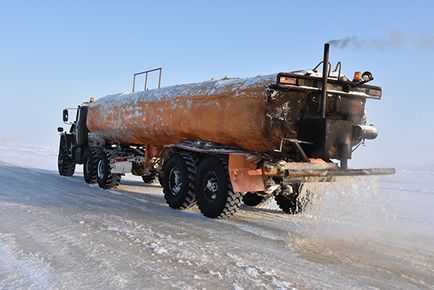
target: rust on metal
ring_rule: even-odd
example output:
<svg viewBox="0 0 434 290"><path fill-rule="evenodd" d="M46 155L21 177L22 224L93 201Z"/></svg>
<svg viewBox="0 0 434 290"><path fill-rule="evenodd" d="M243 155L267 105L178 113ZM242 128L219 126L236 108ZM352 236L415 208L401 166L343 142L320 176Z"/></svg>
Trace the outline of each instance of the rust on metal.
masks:
<svg viewBox="0 0 434 290"><path fill-rule="evenodd" d="M272 151L278 147L281 139L293 134L287 130L285 122L273 120L267 116L269 109L267 105L268 88L270 84L275 83L276 75L247 79L229 79L162 88L157 90L135 93L127 93L109 96L99 99L89 105L87 124L88 129L105 140L137 145L152 144L157 145L175 144L184 140L206 140L229 146L234 146L248 150L257 151Z"/></svg>

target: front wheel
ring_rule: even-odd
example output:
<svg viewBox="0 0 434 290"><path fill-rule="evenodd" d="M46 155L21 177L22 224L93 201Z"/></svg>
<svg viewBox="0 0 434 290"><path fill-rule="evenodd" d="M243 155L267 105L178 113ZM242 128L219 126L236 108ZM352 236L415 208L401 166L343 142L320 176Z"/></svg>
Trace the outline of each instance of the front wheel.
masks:
<svg viewBox="0 0 434 290"><path fill-rule="evenodd" d="M203 215L212 218L224 218L232 215L237 211L240 206L242 197L241 193L233 191L231 183L228 175L227 164L227 158L223 157L208 157L202 160L198 168L198 171L196 183L196 195L199 208Z"/></svg>
<svg viewBox="0 0 434 290"><path fill-rule="evenodd" d="M110 152L108 151L101 150L98 155L97 174L97 182L101 189L110 189L119 186L121 178L121 174L115 174L111 173L110 160Z"/></svg>
<svg viewBox="0 0 434 290"><path fill-rule="evenodd" d="M76 165L72 158L68 156L68 151L64 138L61 138L59 149L58 158L58 171L60 175L65 176L71 176L74 174L75 170L75 165Z"/></svg>

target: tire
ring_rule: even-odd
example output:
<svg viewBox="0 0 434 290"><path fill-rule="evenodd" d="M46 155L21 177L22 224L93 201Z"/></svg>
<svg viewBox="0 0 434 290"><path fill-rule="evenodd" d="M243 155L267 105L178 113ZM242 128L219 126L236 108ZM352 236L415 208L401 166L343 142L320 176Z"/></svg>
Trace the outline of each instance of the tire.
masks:
<svg viewBox="0 0 434 290"><path fill-rule="evenodd" d="M281 193L275 196L275 200L280 209L284 212L288 214L298 214L302 212L305 208L307 204L307 202L302 202L300 198L300 193L302 189L302 184L297 184L293 186L293 193L289 194L284 193L286 192L281 192Z"/></svg>
<svg viewBox="0 0 434 290"><path fill-rule="evenodd" d="M112 174L110 171L110 152L106 150L102 150L98 153L97 164L97 171L96 169L97 182L100 188L105 189L110 189L119 186L121 178L121 174Z"/></svg>
<svg viewBox="0 0 434 290"><path fill-rule="evenodd" d="M146 184L150 184L154 182L155 182L157 176L157 172L155 171L151 171L151 173L149 175L143 176L142 177L143 182Z"/></svg>
<svg viewBox="0 0 434 290"><path fill-rule="evenodd" d="M157 175L157 179L160 185L163 187L163 171L161 171L163 170L159 171Z"/></svg>
<svg viewBox="0 0 434 290"><path fill-rule="evenodd" d="M58 171L61 176L73 176L73 175L75 171L75 162L68 155L68 150L67 150L65 142L63 138L61 138L59 149L58 158Z"/></svg>
<svg viewBox="0 0 434 290"><path fill-rule="evenodd" d="M97 182L98 157L98 156L102 150L101 148L91 147L86 150L84 158L83 169L83 173L84 179L86 183L92 184Z"/></svg>
<svg viewBox="0 0 434 290"><path fill-rule="evenodd" d="M196 158L192 154L186 153L179 153L170 156L164 163L163 170L162 184L164 196L167 204L172 208L181 210L189 208L196 203L195 190L195 181L197 162Z"/></svg>
<svg viewBox="0 0 434 290"><path fill-rule="evenodd" d="M268 200L268 196L263 195L252 192L249 192L245 193L242 200L245 205L254 207L259 205Z"/></svg>
<svg viewBox="0 0 434 290"><path fill-rule="evenodd" d="M241 193L233 191L231 183L229 178L227 166L227 157L207 157L201 161L198 167L198 170L196 182L196 194L198 206L202 214L211 218L225 218L233 215L241 205L242 197Z"/></svg>

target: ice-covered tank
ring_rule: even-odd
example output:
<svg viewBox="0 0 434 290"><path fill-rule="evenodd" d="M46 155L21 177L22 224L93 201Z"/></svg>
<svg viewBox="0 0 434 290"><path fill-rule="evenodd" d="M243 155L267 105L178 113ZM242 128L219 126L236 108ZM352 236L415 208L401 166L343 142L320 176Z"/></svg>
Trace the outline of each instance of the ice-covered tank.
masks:
<svg viewBox="0 0 434 290"><path fill-rule="evenodd" d="M225 79L191 84L179 85L135 93L125 93L107 96L99 99L89 105L87 120L89 131L107 140L136 145L152 144L161 145L177 143L183 140L202 140L211 141L221 145L235 146L249 150L260 151L272 150L286 134L284 128L278 123L267 117L269 110L267 106L268 87L276 81L277 74L243 79Z"/></svg>

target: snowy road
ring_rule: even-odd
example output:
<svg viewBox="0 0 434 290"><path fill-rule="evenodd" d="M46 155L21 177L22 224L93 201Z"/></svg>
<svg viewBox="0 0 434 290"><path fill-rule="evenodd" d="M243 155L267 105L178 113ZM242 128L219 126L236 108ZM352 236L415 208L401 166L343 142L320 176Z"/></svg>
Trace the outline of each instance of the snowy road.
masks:
<svg viewBox="0 0 434 290"><path fill-rule="evenodd" d="M397 175L380 180L370 179L353 182L344 181L328 187L310 211L298 216L285 215L275 209L273 203L266 209L256 209L245 207L232 219L222 221L205 218L197 210L175 211L166 206L158 184L145 186L138 179L130 178L124 180L119 188L107 191L85 184L80 172L69 178L59 176L55 169L56 163L55 149L17 145L2 142L0 150L0 289L145 289L179 288L184 289L292 289L353 289L379 288L384 289L428 289L434 287L434 171L399 171Z"/></svg>

